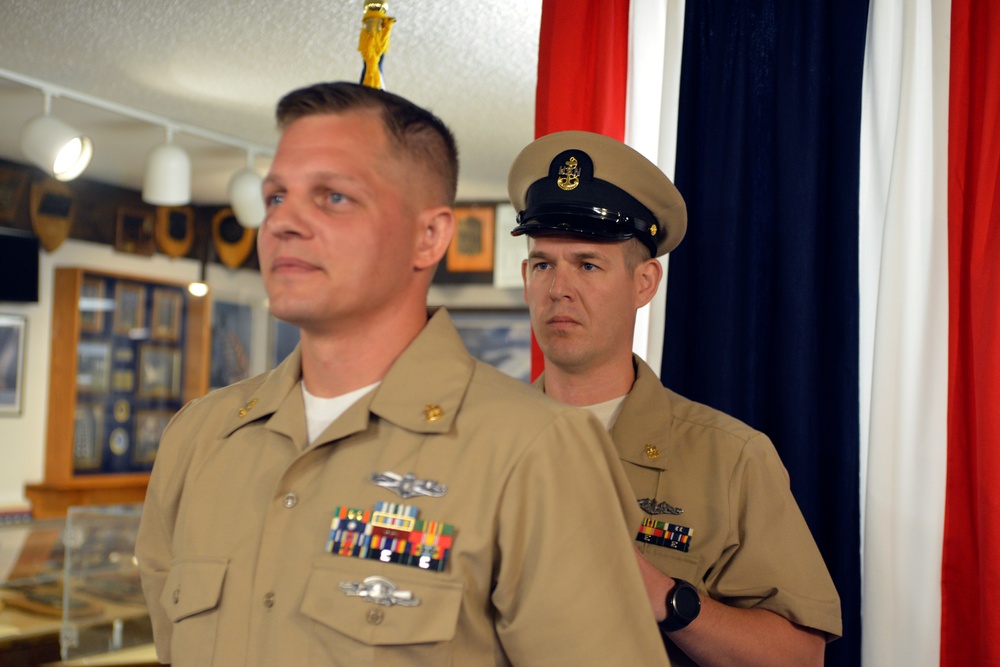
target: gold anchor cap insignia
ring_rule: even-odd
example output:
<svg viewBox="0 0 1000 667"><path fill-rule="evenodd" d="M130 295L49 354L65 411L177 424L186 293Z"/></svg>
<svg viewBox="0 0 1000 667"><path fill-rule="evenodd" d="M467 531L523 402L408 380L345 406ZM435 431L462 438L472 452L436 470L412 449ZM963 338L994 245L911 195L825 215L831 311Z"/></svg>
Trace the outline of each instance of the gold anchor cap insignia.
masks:
<svg viewBox="0 0 1000 667"><path fill-rule="evenodd" d="M441 419L445 415L443 410L439 405L433 404L427 404L424 408L424 417L427 422L435 422Z"/></svg>
<svg viewBox="0 0 1000 667"><path fill-rule="evenodd" d="M649 231L651 236L655 236L658 230L658 228L656 224L652 224L650 227Z"/></svg>
<svg viewBox="0 0 1000 667"><path fill-rule="evenodd" d="M574 189L580 184L580 167L576 157L570 157L563 166L559 168L559 177L556 182L559 188L565 191L569 191Z"/></svg>
<svg viewBox="0 0 1000 667"><path fill-rule="evenodd" d="M239 409L239 417L245 417L250 410L255 406L259 399L253 398L243 406Z"/></svg>
<svg viewBox="0 0 1000 667"><path fill-rule="evenodd" d="M645 450L646 456L651 459L659 457L660 453L658 449L654 446L650 444L645 444Z"/></svg>

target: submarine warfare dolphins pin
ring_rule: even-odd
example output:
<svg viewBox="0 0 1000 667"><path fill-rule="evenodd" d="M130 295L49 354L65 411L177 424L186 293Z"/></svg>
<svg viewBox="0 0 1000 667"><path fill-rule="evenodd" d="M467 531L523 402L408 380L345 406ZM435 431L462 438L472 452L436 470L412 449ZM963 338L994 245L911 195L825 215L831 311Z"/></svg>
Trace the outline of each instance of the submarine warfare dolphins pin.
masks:
<svg viewBox="0 0 1000 667"><path fill-rule="evenodd" d="M381 487L394 491L404 499L408 499L415 496L442 497L446 492L448 487L433 480L418 480L412 472L403 476L390 471L380 473L372 473L371 481Z"/></svg>

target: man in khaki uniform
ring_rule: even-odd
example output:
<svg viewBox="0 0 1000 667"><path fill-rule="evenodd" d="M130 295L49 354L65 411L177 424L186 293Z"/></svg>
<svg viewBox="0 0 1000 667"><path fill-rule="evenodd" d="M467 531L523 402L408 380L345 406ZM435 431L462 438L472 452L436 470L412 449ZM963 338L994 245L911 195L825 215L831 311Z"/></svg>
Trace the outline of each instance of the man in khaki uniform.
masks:
<svg viewBox="0 0 1000 667"><path fill-rule="evenodd" d="M536 383L550 397L592 411L609 430L635 495L627 508L639 562L672 663L690 665L821 665L825 642L841 634L840 600L822 559L790 491L787 474L769 438L735 419L665 389L650 368L631 352L637 310L652 300L663 272L657 257L677 247L687 227L686 209L680 193L657 167L626 145L603 136L581 132L560 132L540 138L522 151L509 172L509 195L519 215L513 235L528 234L528 259L521 265L532 327L545 358L545 372Z"/></svg>
<svg viewBox="0 0 1000 667"><path fill-rule="evenodd" d="M635 605L644 588L619 505L629 492L609 439L594 418L549 399L469 356L444 309L428 316L425 299L434 269L453 233L457 161L453 137L438 118L398 96L352 83L318 84L286 95L277 108L282 137L263 189L268 211L257 241L261 270L273 315L301 327L301 345L277 369L195 400L177 414L163 435L144 510L136 550L160 660L177 666L446 665L669 665L649 604Z"/></svg>

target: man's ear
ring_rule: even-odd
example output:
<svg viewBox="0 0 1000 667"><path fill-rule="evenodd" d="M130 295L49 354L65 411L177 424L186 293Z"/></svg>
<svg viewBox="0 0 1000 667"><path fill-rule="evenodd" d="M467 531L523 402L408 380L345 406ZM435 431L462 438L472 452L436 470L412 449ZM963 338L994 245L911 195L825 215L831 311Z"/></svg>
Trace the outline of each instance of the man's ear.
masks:
<svg viewBox="0 0 1000 667"><path fill-rule="evenodd" d="M658 259L653 258L644 262L636 268L634 277L636 309L643 307L651 301L657 290L663 274L663 268Z"/></svg>
<svg viewBox="0 0 1000 667"><path fill-rule="evenodd" d="M414 258L414 268L420 270L432 267L438 263L444 256L450 244L455 228L455 218L453 210L449 207L442 206L424 210L418 217L417 234Z"/></svg>

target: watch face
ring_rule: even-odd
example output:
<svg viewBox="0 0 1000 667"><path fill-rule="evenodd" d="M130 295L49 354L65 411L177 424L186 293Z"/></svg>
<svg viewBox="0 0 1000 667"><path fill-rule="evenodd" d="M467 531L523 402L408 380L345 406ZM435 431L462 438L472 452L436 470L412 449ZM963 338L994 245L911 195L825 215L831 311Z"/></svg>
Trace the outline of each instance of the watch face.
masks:
<svg viewBox="0 0 1000 667"><path fill-rule="evenodd" d="M682 584L678 583L673 598L673 604L676 614L680 617L689 621L693 620L699 615L701 603L699 594L696 589L689 584Z"/></svg>

